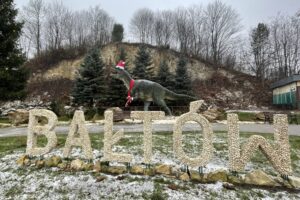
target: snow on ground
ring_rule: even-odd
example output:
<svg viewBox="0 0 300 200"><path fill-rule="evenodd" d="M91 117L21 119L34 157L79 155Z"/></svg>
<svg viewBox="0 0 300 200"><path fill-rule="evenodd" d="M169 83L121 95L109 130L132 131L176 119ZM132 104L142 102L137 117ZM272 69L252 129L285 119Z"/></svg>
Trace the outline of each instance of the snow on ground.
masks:
<svg viewBox="0 0 300 200"><path fill-rule="evenodd" d="M153 199L157 196L169 199L187 199L191 200L196 199L300 199L300 193L290 193L286 191L279 191L249 188L237 188L237 190L228 190L222 187L222 183L208 184L201 184L189 182L184 182L170 178L159 176L151 177L126 174L124 179L120 180L115 176L91 172L67 172L61 171L57 168L49 168L37 169L33 167L28 167L24 168L16 166L16 161L20 156L24 154L24 151L16 151L0 157L0 199L50 199L52 200L61 199ZM183 167L173 154L171 135L154 134L153 137L153 163L162 163L172 165L178 168ZM133 164L142 162L142 135L132 134L126 134L126 140L114 146L114 151L134 154ZM214 139L214 143L216 150L211 161L204 170L204 172L214 171L217 169L227 169L228 155L227 145L224 138L218 137ZM184 134L184 148L187 154L191 156L196 156L201 150L202 144L200 134ZM256 163L250 163L247 167L248 170L264 166L267 171L273 170L267 162L263 166ZM72 149L72 157L81 157L83 152L78 148ZM94 157L97 159L102 156L102 149L93 149ZM57 149L44 157L55 155L62 156L62 149ZM100 182L95 181L100 174L108 177ZM178 186L178 190L173 190L168 187L171 184ZM120 163L111 163L111 165L120 165Z"/></svg>

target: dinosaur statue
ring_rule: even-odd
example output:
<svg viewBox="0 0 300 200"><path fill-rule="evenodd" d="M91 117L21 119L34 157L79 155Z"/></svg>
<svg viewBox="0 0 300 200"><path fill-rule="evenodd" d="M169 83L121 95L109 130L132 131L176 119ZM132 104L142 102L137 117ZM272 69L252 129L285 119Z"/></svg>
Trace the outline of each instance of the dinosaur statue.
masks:
<svg viewBox="0 0 300 200"><path fill-rule="evenodd" d="M148 109L151 103L152 102L162 107L168 115L172 115L171 111L166 104L165 99L172 100L178 100L182 99L189 100L196 100L196 98L187 95L181 94L177 94L169 90L158 83L148 80L141 79L139 80L134 80L128 72L124 68L126 62L120 61L114 70L112 77L117 79L122 80L128 91L127 102L125 106L127 107L133 100L138 99L142 100L144 103L144 111L148 111Z"/></svg>

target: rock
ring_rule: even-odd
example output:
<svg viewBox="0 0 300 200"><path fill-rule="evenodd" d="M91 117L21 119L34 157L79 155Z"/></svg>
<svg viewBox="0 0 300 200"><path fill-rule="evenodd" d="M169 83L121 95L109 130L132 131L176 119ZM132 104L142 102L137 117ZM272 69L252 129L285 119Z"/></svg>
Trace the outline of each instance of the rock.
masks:
<svg viewBox="0 0 300 200"><path fill-rule="evenodd" d="M216 170L218 171L211 172L207 174L207 181L210 182L215 182L219 181L223 182L227 182L227 172L224 170Z"/></svg>
<svg viewBox="0 0 300 200"><path fill-rule="evenodd" d="M23 123L28 123L29 115L29 111L22 109L16 109L18 110L8 112L7 114L10 122L12 123L10 124L16 125L16 126Z"/></svg>
<svg viewBox="0 0 300 200"><path fill-rule="evenodd" d="M186 173L181 173L183 174L179 175L179 179L183 181L189 181L190 179L189 175Z"/></svg>
<svg viewBox="0 0 300 200"><path fill-rule="evenodd" d="M128 177L126 176L120 175L122 176L119 176L115 179L118 180L123 180Z"/></svg>
<svg viewBox="0 0 300 200"><path fill-rule="evenodd" d="M172 166L161 164L163 165L159 165L155 167L155 173L160 174L171 175L172 170L171 167Z"/></svg>
<svg viewBox="0 0 300 200"><path fill-rule="evenodd" d="M190 179L193 181L199 182L203 182L203 179L204 175L201 176L199 173L200 172L194 171L191 170L190 173Z"/></svg>
<svg viewBox="0 0 300 200"><path fill-rule="evenodd" d="M124 166L109 166L107 172L113 174L117 174L117 175L126 173L127 171L126 167Z"/></svg>
<svg viewBox="0 0 300 200"><path fill-rule="evenodd" d="M207 120L211 122L216 120L219 116L221 116L222 113L216 108L211 108L211 109L204 111L202 114Z"/></svg>
<svg viewBox="0 0 300 200"><path fill-rule="evenodd" d="M45 161L43 160L36 160L35 165L38 169L39 167L39 169L44 167L45 165Z"/></svg>
<svg viewBox="0 0 300 200"><path fill-rule="evenodd" d="M93 167L93 170L96 172L100 172L101 170L101 165L100 161L96 161Z"/></svg>
<svg viewBox="0 0 300 200"><path fill-rule="evenodd" d="M92 170L94 166L93 163L84 163L83 165L83 169L86 171L88 171Z"/></svg>
<svg viewBox="0 0 300 200"><path fill-rule="evenodd" d="M148 169L144 169L144 175L150 176L154 176L155 174L155 170L150 168L146 168Z"/></svg>
<svg viewBox="0 0 300 200"><path fill-rule="evenodd" d="M245 175L245 183L247 184L261 186L271 186L269 187L281 186L275 181L268 175L261 170L256 170L252 172Z"/></svg>
<svg viewBox="0 0 300 200"><path fill-rule="evenodd" d="M51 158L53 162L53 167L57 167L59 163L60 164L62 162L62 158L59 156L52 156Z"/></svg>
<svg viewBox="0 0 300 200"><path fill-rule="evenodd" d="M122 109L118 107L114 107L106 109L113 112L113 121L116 122L123 121L124 119L124 113Z"/></svg>
<svg viewBox="0 0 300 200"><path fill-rule="evenodd" d="M169 184L171 185L168 185L168 188L172 190L178 190L179 189L177 185L173 184Z"/></svg>
<svg viewBox="0 0 300 200"><path fill-rule="evenodd" d="M28 155L22 155L16 162L18 165L23 166L25 165L25 159L27 163L27 159L28 161L29 159Z"/></svg>
<svg viewBox="0 0 300 200"><path fill-rule="evenodd" d="M67 164L66 162L61 162L63 163L60 163L56 166L61 169L66 169L68 165Z"/></svg>
<svg viewBox="0 0 300 200"><path fill-rule="evenodd" d="M229 183L236 184L236 185L241 184L245 183L244 182L243 178L239 176L229 175L227 177Z"/></svg>
<svg viewBox="0 0 300 200"><path fill-rule="evenodd" d="M223 187L229 190L235 190L235 186L233 184L226 182L225 181L222 185Z"/></svg>
<svg viewBox="0 0 300 200"><path fill-rule="evenodd" d="M144 168L142 166L138 165L135 165L131 167L130 172L130 173L134 174L141 175L144 173Z"/></svg>
<svg viewBox="0 0 300 200"><path fill-rule="evenodd" d="M265 120L265 116L263 112L258 112L260 113L256 113L255 116L256 120L266 121Z"/></svg>
<svg viewBox="0 0 300 200"><path fill-rule="evenodd" d="M288 181L292 187L296 189L300 189L300 178L298 177L293 176L289 176L289 181Z"/></svg>
<svg viewBox="0 0 300 200"><path fill-rule="evenodd" d="M105 176L99 176L97 177L96 178L96 182L100 182L108 178Z"/></svg>
<svg viewBox="0 0 300 200"><path fill-rule="evenodd" d="M70 165L70 168L77 171L83 170L84 164L84 162L82 160L78 159L74 160L73 160Z"/></svg>
<svg viewBox="0 0 300 200"><path fill-rule="evenodd" d="M45 166L48 167L53 167L54 166L53 161L51 158L49 158L45 160Z"/></svg>

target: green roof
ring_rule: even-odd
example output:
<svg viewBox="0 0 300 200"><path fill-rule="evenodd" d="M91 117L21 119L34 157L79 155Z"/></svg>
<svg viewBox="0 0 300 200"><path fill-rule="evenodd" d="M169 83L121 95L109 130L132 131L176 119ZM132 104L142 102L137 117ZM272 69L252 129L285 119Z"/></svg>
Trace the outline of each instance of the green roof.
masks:
<svg viewBox="0 0 300 200"><path fill-rule="evenodd" d="M282 79L271 84L271 89L273 89L287 85L294 82L300 81L300 75L292 75L292 76Z"/></svg>

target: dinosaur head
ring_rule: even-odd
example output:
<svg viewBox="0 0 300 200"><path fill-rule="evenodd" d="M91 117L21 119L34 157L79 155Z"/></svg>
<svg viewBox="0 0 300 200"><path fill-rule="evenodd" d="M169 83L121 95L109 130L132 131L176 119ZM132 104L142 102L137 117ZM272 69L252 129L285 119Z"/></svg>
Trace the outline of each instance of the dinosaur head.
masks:
<svg viewBox="0 0 300 200"><path fill-rule="evenodd" d="M122 69L117 68L113 68L112 71L112 75L111 76L116 79L121 80L125 79L124 78L124 70Z"/></svg>

